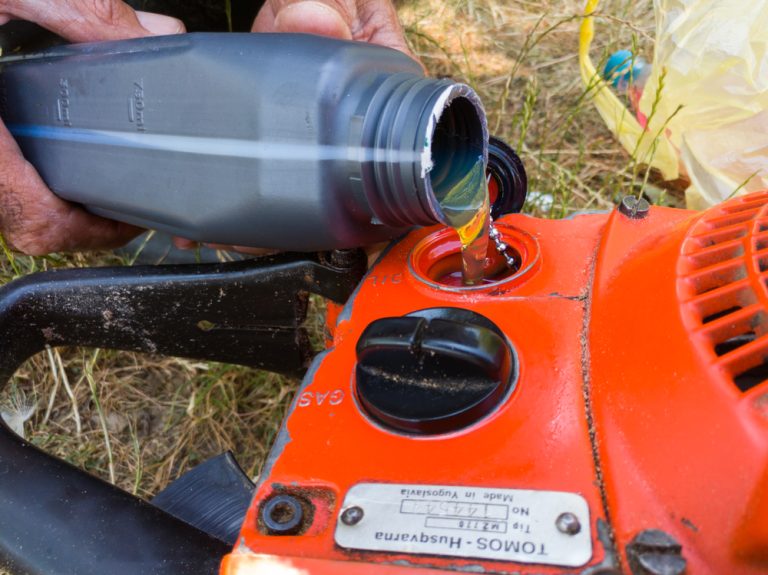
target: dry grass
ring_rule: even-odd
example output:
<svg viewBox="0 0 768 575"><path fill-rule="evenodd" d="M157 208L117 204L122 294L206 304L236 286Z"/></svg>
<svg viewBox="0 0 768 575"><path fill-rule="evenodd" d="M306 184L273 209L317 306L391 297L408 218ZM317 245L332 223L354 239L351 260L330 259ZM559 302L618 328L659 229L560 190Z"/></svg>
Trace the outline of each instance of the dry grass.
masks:
<svg viewBox="0 0 768 575"><path fill-rule="evenodd" d="M152 495L185 470L228 448L241 455L241 462L252 477L256 474L279 422L279 418L295 386L274 374L254 372L243 368L111 351L79 350L61 351L61 361L72 391L71 396L64 387L56 349L51 361L46 353L31 360L15 380L10 393L23 393L37 401L37 410L29 425L29 436L35 444L119 485L129 491L145 497ZM46 419L47 405L54 406Z"/></svg>
<svg viewBox="0 0 768 575"><path fill-rule="evenodd" d="M13 379L7 401L29 399L38 407L25 428L33 443L141 496L150 496L191 466L226 449L232 449L250 475L256 475L295 387L295 382L241 368L117 352L70 349L35 356ZM561 217L582 209L606 208L635 184L631 163L595 114L578 78L577 47L582 2L571 0L415 0L402 3L401 15L413 47L434 74L461 78L477 89L487 106L492 131L518 148L528 169L533 197L527 209L538 216ZM596 62L618 47L647 46L653 23L651 1L614 1L605 3L598 21L598 35L593 54ZM0 271L4 279L52 266L110 263L110 256L2 260Z"/></svg>
<svg viewBox="0 0 768 575"><path fill-rule="evenodd" d="M635 168L607 130L591 104L589 92L582 87L578 65L578 34L584 2L572 0L548 0L500 2L492 0L420 0L402 8L402 17L412 41L432 73L464 79L480 93L487 109L491 131L516 147L522 156L529 174L531 197L526 211L546 217L564 217L577 210L606 208L637 185ZM653 16L651 0L602 2L596 17L598 31L592 53L595 64L602 62L616 49L637 47L651 59Z"/></svg>

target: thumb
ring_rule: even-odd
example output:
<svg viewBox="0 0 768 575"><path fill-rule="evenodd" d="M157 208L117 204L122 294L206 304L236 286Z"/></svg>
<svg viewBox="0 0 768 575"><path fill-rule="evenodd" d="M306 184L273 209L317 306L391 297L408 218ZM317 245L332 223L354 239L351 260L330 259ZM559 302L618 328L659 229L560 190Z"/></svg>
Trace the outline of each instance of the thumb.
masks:
<svg viewBox="0 0 768 575"><path fill-rule="evenodd" d="M349 39L386 46L399 50L415 59L408 46L394 6L391 0L267 0L257 15L252 28L253 32L291 32L308 33L349 40Z"/></svg>
<svg viewBox="0 0 768 575"><path fill-rule="evenodd" d="M129 6L120 0L28 0L9 3L8 12L15 17L34 22L54 32L71 41L78 42L115 40L154 35L180 33L184 31L183 25L180 21L170 17L147 13L136 12Z"/></svg>
<svg viewBox="0 0 768 575"><path fill-rule="evenodd" d="M312 0L304 0L293 3L287 3L275 16L275 27L277 32L295 32L308 33L348 40L352 40L352 35L350 23L339 10L325 3Z"/></svg>
<svg viewBox="0 0 768 575"><path fill-rule="evenodd" d="M339 3L317 0L269 0L258 14L253 27L253 31L259 32L308 33L348 40L353 38L351 28L351 16L344 11Z"/></svg>

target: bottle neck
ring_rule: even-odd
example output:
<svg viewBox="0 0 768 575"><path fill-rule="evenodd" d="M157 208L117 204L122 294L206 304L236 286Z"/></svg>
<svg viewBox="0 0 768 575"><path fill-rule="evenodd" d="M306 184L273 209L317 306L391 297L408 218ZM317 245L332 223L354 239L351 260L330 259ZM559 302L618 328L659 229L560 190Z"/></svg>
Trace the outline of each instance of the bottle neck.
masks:
<svg viewBox="0 0 768 575"><path fill-rule="evenodd" d="M486 162L488 151L488 133L486 116L479 98L470 87L451 81L397 74L384 81L373 96L367 111L363 131L364 145L372 149L372 160L363 172L365 192L373 214L383 224L394 227L447 223L440 204L445 195L471 170L481 155Z"/></svg>

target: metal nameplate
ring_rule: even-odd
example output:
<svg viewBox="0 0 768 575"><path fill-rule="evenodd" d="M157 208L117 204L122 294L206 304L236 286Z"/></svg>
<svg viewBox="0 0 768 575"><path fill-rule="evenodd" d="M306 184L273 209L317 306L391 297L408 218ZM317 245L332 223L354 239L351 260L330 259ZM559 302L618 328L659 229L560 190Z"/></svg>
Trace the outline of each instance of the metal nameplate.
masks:
<svg viewBox="0 0 768 575"><path fill-rule="evenodd" d="M593 557L588 503L580 495L564 492L455 486L364 483L353 486L346 495L336 526L335 541L339 546L350 549L445 556L575 567L585 565Z"/></svg>

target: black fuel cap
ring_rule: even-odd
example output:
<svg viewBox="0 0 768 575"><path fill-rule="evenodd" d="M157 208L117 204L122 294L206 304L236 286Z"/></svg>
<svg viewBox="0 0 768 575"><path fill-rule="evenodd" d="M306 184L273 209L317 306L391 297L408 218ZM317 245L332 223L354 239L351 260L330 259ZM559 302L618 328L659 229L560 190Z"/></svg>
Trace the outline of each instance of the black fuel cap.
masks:
<svg viewBox="0 0 768 575"><path fill-rule="evenodd" d="M513 382L514 356L506 339L496 325L482 315L460 308L434 308L399 317L382 318L371 323L357 342L356 388L361 405L371 418L383 425L397 431L425 435L444 433L467 427L487 415L502 401Z"/></svg>

